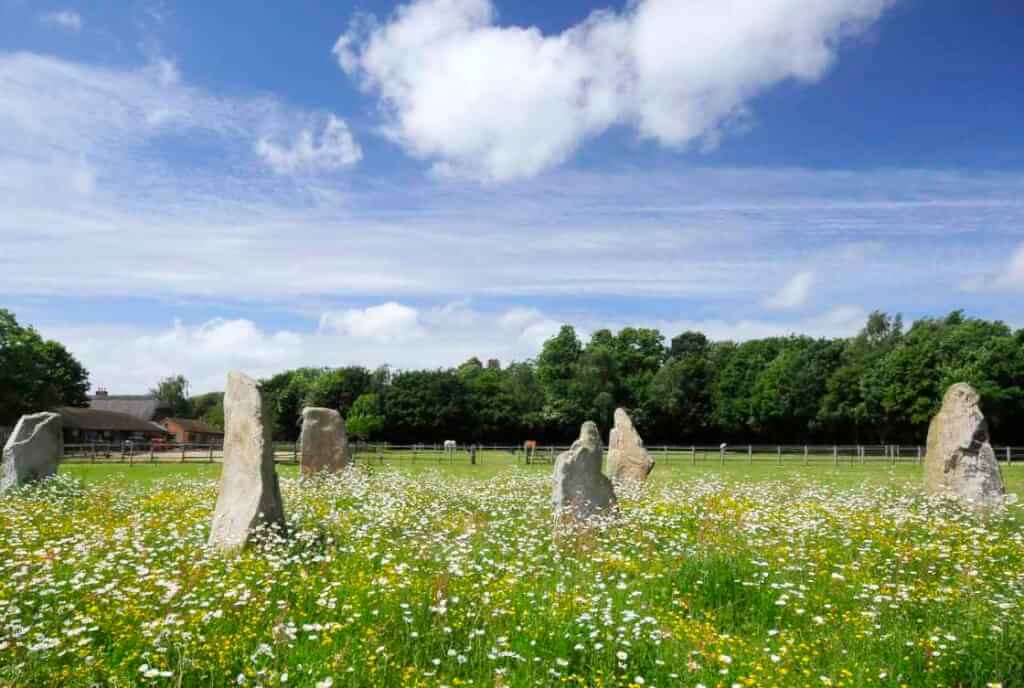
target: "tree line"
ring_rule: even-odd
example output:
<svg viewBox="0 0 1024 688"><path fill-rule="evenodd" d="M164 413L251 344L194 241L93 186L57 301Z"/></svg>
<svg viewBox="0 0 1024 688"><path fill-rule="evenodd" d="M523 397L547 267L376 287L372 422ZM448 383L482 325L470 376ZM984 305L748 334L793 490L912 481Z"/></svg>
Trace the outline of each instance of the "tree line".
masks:
<svg viewBox="0 0 1024 688"><path fill-rule="evenodd" d="M275 435L280 439L296 439L302 406L311 405L340 409L353 437L397 443L459 441L517 445L526 439L562 444L574 439L583 420L595 420L606 433L616 406L628 408L649 444L740 443L923 443L929 420L939 407L945 388L963 380L978 388L996 442L1024 444L1024 330L1014 330L1002 322L966 317L960 310L943 317L922 319L905 329L900 315L872 312L862 330L852 338L771 337L742 342L710 341L702 332L684 332L668 340L655 329L626 327L618 332L598 329L585 343L570 325L546 342L536 359L502 366L499 361L472 358L455 368L397 371L385 367L303 368L286 371L262 381L276 415ZM224 411L207 395L213 423Z"/></svg>
<svg viewBox="0 0 1024 688"><path fill-rule="evenodd" d="M1024 444L1024 331L955 311L944 317L920 319L905 329L901 317L873 312L860 332L851 338L771 337L742 342L710 341L702 332L683 332L668 340L656 329L626 327L619 331L597 330L584 342L570 325L546 341L536 359L502 365L499 361L472 358L457 367L428 370L396 370L386 367L301 368L285 371L262 381L267 400L275 412L275 438L295 440L302 406L322 406L340 410L352 437L396 443L458 441L517 445L527 439L560 444L573 440L583 420L595 420L606 433L616 406L628 408L648 444L787 443L923 443L929 421L949 384L965 381L979 389L995 442ZM0 310L0 354L0 424L22 412L56 404L84 404L88 378L84 370L59 344L42 342L30 327L10 335L13 316ZM219 392L189 397L187 379L174 375L153 389L181 415L200 417L222 428L224 403ZM36 357L31 366L17 356Z"/></svg>

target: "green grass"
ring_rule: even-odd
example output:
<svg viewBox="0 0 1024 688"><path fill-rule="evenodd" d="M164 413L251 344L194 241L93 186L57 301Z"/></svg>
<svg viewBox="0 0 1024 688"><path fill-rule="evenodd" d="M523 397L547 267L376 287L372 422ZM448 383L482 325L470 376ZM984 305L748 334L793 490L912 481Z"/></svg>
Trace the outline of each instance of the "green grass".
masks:
<svg viewBox="0 0 1024 688"><path fill-rule="evenodd" d="M920 466L753 463L659 463L645 491L620 490L621 514L575 531L555 529L549 503L549 466L514 466L507 456L484 454L478 467L430 462L367 465L337 478L301 482L293 465L279 467L291 536L226 557L205 548L220 466L214 464L64 465L59 479L0 498L0 686L162 685L167 686L479 686L956 686L1021 685L1024 674L1024 515L1018 507L981 519L951 502L920 495ZM1023 467L1011 466L1003 472L1011 492L1024 488Z"/></svg>

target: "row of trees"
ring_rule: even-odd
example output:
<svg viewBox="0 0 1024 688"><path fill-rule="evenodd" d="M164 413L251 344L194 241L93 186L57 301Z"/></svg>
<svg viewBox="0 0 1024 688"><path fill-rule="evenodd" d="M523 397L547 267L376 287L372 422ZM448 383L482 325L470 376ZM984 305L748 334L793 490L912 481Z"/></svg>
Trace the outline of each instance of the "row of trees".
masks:
<svg viewBox="0 0 1024 688"><path fill-rule="evenodd" d="M402 443L444 441L518 443L525 439L561 444L574 438L582 421L592 418L606 431L617 406L629 408L648 443L789 442L921 443L946 387L958 381L969 382L979 390L994 436L999 443L1024 443L1024 330L1014 331L1004 323L970 318L957 310L943 318L921 319L905 330L900 317L874 312L858 336L844 339L818 339L802 336L774 337L742 342L711 342L700 332L684 332L667 342L658 330L637 328L595 331L585 343L569 325L547 341L536 359L503 366L496 360L471 359L454 369L394 371L387 367L302 368L282 372L262 382L276 415L275 437L296 439L302 406L312 405L340 409L353 437ZM86 404L87 372L59 343L43 340L33 328L20 326L9 312L0 310L0 425L11 425L21 413L62 405ZM177 375L160 383L152 392L170 402L178 415L202 418L223 427L223 399L219 393L189 396L187 379Z"/></svg>
<svg viewBox="0 0 1024 688"><path fill-rule="evenodd" d="M527 438L564 444L574 438L582 421L591 419L607 430L617 405L629 408L648 443L789 442L921 443L945 389L954 382L967 381L979 389L993 433L999 442L1024 442L1024 330L1014 331L1003 323L970 318L958 311L943 318L919 320L906 331L900 317L874 312L859 335L846 339L818 339L802 336L774 337L742 342L711 342L700 332L685 332L668 341L655 329L598 330L584 343L569 325L545 343L536 360L507 364L473 358L454 369L393 371L386 367L372 371L359 367L289 370L263 381L278 418L275 434L282 439L297 438L299 413L306 404L340 409L351 434L358 438L385 439L396 443L451 440L516 444ZM224 416L215 396L206 396L211 423Z"/></svg>

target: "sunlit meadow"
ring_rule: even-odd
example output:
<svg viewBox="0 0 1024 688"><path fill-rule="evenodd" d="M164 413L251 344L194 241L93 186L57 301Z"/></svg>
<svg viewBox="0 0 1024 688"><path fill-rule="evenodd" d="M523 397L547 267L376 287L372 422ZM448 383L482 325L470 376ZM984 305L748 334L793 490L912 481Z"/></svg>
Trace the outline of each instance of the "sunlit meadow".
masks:
<svg viewBox="0 0 1024 688"><path fill-rule="evenodd" d="M622 498L620 515L576 532L554 532L546 473L513 468L475 479L440 469L411 473L386 467L360 468L335 478L281 481L290 530L283 541L272 536L234 558L205 548L217 483L208 473L190 478L158 465L164 476L152 481L55 479L0 499L0 685L309 686L559 686L1022 686L1024 671L1024 525L1020 508L979 519L952 503L897 484L834 485L804 475L743 481L712 474L678 476Z"/></svg>

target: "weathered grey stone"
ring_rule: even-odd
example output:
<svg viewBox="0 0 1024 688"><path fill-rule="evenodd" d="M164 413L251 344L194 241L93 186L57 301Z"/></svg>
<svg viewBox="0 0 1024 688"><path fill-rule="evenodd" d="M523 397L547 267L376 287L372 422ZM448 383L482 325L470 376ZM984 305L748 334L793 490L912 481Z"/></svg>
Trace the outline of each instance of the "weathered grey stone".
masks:
<svg viewBox="0 0 1024 688"><path fill-rule="evenodd" d="M927 441L927 454L925 460L925 488L930 493L951 493L979 507L986 507L1000 502L1005 491L997 459L990 444L987 423L981 410L979 394L969 384L959 383L951 386L945 393L941 409L930 423Z"/></svg>
<svg viewBox="0 0 1024 688"><path fill-rule="evenodd" d="M208 543L223 550L237 549L247 543L255 527L262 525L277 526L283 535L285 527L284 511L275 467L271 433L272 419L269 408L265 405L260 386L253 380L240 372L229 372L224 399L225 428L224 455L220 487Z"/></svg>
<svg viewBox="0 0 1024 688"><path fill-rule="evenodd" d="M601 472L603 446L596 424L588 420L582 425L580 435L570 448L557 457L554 467L553 508L557 517L573 519L584 519L598 513L609 510L615 506L616 499L611 481Z"/></svg>
<svg viewBox="0 0 1024 688"><path fill-rule="evenodd" d="M646 449L627 412L619 407L614 414L614 425L609 434L607 469L610 476L623 482L643 483L655 465L653 457Z"/></svg>
<svg viewBox="0 0 1024 688"><path fill-rule="evenodd" d="M0 473L0 494L13 487L35 481L57 473L59 462L63 454L62 420L60 414L49 412L21 416L5 445L3 451L2 473Z"/></svg>
<svg viewBox="0 0 1024 688"><path fill-rule="evenodd" d="M344 421L337 410L314 407L305 407L302 412L302 427L300 436L301 468L303 474L308 476L320 472L336 472L351 464L352 458L345 432Z"/></svg>

